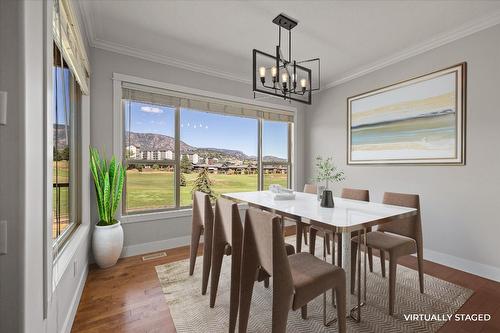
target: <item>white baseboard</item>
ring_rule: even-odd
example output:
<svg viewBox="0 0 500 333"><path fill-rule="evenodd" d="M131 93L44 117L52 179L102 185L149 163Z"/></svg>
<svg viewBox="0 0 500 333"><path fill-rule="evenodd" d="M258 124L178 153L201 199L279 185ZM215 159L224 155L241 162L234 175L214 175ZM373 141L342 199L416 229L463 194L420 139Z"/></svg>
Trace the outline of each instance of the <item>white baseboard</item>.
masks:
<svg viewBox="0 0 500 333"><path fill-rule="evenodd" d="M465 259L457 257L447 254L427 249L424 249L424 259L453 268L489 279L500 282L500 268Z"/></svg>
<svg viewBox="0 0 500 333"><path fill-rule="evenodd" d="M168 249L189 245L191 238L189 235L180 237L163 240L151 242L132 245L125 246L122 251L121 257L126 257L144 254L158 251Z"/></svg>
<svg viewBox="0 0 500 333"><path fill-rule="evenodd" d="M70 333L71 331L74 320L80 301L83 291L88 273L88 265L84 265L83 271L80 277L76 291L71 302L71 307L68 312L63 325L60 331L62 333Z"/></svg>

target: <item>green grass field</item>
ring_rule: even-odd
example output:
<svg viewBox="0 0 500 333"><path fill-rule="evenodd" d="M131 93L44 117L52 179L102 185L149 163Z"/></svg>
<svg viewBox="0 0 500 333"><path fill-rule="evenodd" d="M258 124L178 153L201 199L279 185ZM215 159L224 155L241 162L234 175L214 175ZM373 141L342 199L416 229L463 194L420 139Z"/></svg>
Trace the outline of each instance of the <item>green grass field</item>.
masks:
<svg viewBox="0 0 500 333"><path fill-rule="evenodd" d="M156 209L172 208L175 206L174 193L174 173L163 171L151 171L139 172L135 170L128 170L126 184L126 203L128 212ZM256 191L258 178L257 174L251 175L245 175L237 174L233 175L217 174L210 174L210 178L214 183L213 188L217 195L230 192ZM180 196L180 200L181 206L187 206L191 205L191 192L197 173L185 174L186 182L186 186L181 187ZM264 176L264 188L267 188L269 184L280 184L285 187L287 186L287 174L269 174Z"/></svg>
<svg viewBox="0 0 500 333"><path fill-rule="evenodd" d="M174 173L165 171L149 171L139 172L136 170L128 170L126 180L126 207L129 212L171 208L175 207L174 190ZM214 183L213 188L217 195L230 192L257 191L258 175L247 175L235 174L231 175L221 174L210 174L210 178ZM191 192L197 173L185 174L186 182L186 186L180 187L180 202L181 206L191 206ZM287 188L287 174L264 174L264 189L267 189L270 184L279 184ZM68 188L59 188L60 192L61 221L67 221L69 208L69 197ZM56 167L57 169L59 183L69 182L67 161L60 161L54 164L54 183L56 180ZM55 205L57 193L57 189L54 187L54 217L55 215Z"/></svg>

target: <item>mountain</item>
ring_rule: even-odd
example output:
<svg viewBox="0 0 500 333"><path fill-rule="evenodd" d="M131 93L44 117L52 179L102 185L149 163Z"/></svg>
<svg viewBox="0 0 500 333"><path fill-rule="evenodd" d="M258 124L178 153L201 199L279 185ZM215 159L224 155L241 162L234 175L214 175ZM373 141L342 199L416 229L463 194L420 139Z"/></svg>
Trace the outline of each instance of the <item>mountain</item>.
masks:
<svg viewBox="0 0 500 333"><path fill-rule="evenodd" d="M126 136L130 135L130 144L140 148L140 150L144 151L163 150L169 150L174 151L175 147L175 140L173 137L165 135L150 133L144 133L126 132L125 134ZM180 143L181 153L190 152L197 149L181 141Z"/></svg>
<svg viewBox="0 0 500 333"><path fill-rule="evenodd" d="M166 150L174 151L175 143L175 139L170 136L160 134L148 133L144 133L126 132L125 135L130 135L130 144L135 146L143 151ZM190 154L196 153L201 157L216 158L220 159L229 158L236 159L241 161L248 160L256 160L256 156L249 156L241 151L228 149L205 147L194 147L189 145L182 141L180 141L181 154L189 153ZM272 156L263 156L263 162L272 161L285 162L287 160Z"/></svg>
<svg viewBox="0 0 500 333"><path fill-rule="evenodd" d="M66 129L66 126L62 124L54 124L53 127L53 137L54 143L53 141L54 146L58 149L62 149L66 147L68 143L66 139L66 132L68 132L68 136L70 136L69 129L69 125Z"/></svg>

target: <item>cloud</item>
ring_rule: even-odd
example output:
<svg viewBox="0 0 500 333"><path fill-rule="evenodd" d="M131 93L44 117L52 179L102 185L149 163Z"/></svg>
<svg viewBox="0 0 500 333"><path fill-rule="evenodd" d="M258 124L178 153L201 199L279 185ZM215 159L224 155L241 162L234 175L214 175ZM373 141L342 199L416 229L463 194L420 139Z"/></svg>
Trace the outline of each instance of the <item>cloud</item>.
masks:
<svg viewBox="0 0 500 333"><path fill-rule="evenodd" d="M163 110L159 108L155 107L147 106L142 106L141 109L142 112L151 113L163 113Z"/></svg>

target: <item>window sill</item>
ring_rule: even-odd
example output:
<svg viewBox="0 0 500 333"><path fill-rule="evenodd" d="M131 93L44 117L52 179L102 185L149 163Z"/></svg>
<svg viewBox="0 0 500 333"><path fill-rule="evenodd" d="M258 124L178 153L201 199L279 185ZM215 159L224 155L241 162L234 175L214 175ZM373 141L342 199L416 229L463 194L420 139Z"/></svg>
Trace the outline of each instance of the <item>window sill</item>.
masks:
<svg viewBox="0 0 500 333"><path fill-rule="evenodd" d="M90 229L88 224L80 224L74 232L71 238L67 242L62 251L58 256L53 263L52 274L52 291L54 292L59 282L71 263L82 241L89 233L89 229Z"/></svg>
<svg viewBox="0 0 500 333"><path fill-rule="evenodd" d="M176 218L187 217L192 217L192 208L185 208L181 209L161 212L147 213L132 215L122 216L120 220L122 224L136 223L145 222L149 222L161 220L167 220ZM245 209L249 206L245 203L238 204L239 209Z"/></svg>

